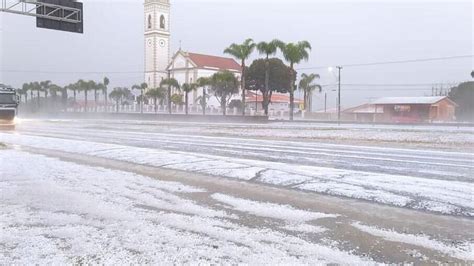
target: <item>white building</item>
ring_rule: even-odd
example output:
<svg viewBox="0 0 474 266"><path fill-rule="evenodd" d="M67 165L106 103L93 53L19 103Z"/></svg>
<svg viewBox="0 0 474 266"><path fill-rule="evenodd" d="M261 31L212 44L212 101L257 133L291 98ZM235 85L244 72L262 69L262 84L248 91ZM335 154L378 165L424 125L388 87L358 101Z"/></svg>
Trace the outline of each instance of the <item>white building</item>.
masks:
<svg viewBox="0 0 474 266"><path fill-rule="evenodd" d="M235 73L236 77L240 79L241 66L233 59L224 57L215 56L186 52L179 50L171 59L170 44L170 4L169 0L145 0L144 7L145 14L144 18L145 36L145 80L149 88L155 88L159 86L162 79L169 77L174 78L178 81L180 85L187 83L192 83L201 77L209 77L218 71L227 70ZM198 90L190 95L190 105L194 104L197 98L202 94L202 90ZM212 96L208 102L208 106L220 106Z"/></svg>
<svg viewBox="0 0 474 266"><path fill-rule="evenodd" d="M230 58L186 52L181 50L179 50L172 58L167 70L169 71L170 77L176 79L179 83L181 85L185 83L191 83L195 82L202 77L209 77L220 71L226 70L232 72L239 80L241 75L241 67L234 59ZM190 93L190 104L194 104L198 97L202 95L202 90L198 90ZM212 96L208 103L209 106L219 106L219 104Z"/></svg>
<svg viewBox="0 0 474 266"><path fill-rule="evenodd" d="M145 16L144 27L145 25L145 81L150 88L158 87L162 79L168 78L167 68L170 58L170 5L169 0L145 0L144 6Z"/></svg>

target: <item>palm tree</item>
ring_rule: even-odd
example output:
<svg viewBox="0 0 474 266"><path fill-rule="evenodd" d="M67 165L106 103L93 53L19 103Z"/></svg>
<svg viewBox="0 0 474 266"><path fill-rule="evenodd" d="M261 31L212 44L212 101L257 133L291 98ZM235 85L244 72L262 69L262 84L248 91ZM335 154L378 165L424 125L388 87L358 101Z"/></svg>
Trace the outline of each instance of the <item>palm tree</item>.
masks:
<svg viewBox="0 0 474 266"><path fill-rule="evenodd" d="M108 110L108 86L110 83L110 81L108 77L104 77L103 82L104 88L103 86L103 91L102 91L104 95L105 103L105 112L109 111Z"/></svg>
<svg viewBox="0 0 474 266"><path fill-rule="evenodd" d="M149 90L146 92L146 96L152 98L154 103L154 110L156 114L158 110L158 104L157 106L158 100L158 99L162 99L165 97L166 93L166 89L161 87L157 87L159 88L154 88Z"/></svg>
<svg viewBox="0 0 474 266"><path fill-rule="evenodd" d="M116 102L116 111L118 114L119 110L119 103L122 99L124 95L123 88L117 87L116 89L115 87L109 95L110 98Z"/></svg>
<svg viewBox="0 0 474 266"><path fill-rule="evenodd" d="M292 80L290 88L290 120L292 121L294 117L294 94L296 77L296 73L294 69L295 64L299 64L302 60L308 60L309 56L309 51L311 50L311 46L309 42L305 41L301 41L297 43L291 43L280 45L280 48L286 61L290 64L290 70L292 73Z"/></svg>
<svg viewBox="0 0 474 266"><path fill-rule="evenodd" d="M167 96L168 100L168 104L169 114L172 114L171 107L172 88L179 90L180 88L179 83L176 79L172 78L166 78L168 79L163 79L160 83L160 87L164 87L167 88L168 91Z"/></svg>
<svg viewBox="0 0 474 266"><path fill-rule="evenodd" d="M228 71L222 71L214 74L211 78L211 89L219 102L220 102L222 111L224 116L226 115L226 110L228 102L231 98L231 96L238 92L238 80L232 72Z"/></svg>
<svg viewBox="0 0 474 266"><path fill-rule="evenodd" d="M77 91L78 91L80 87L78 82L70 84L65 87L66 90L70 90L73 91L73 106L74 112L76 111L77 97Z"/></svg>
<svg viewBox="0 0 474 266"><path fill-rule="evenodd" d="M95 88L94 86L95 91L98 91L104 93L106 90L106 86L102 83L99 83L95 84ZM96 101L96 105L95 109L96 109L95 111L97 112L97 98Z"/></svg>
<svg viewBox="0 0 474 266"><path fill-rule="evenodd" d="M182 85L181 88L183 91L185 95L185 114L188 115L188 96L189 92L196 90L198 85L195 83L186 83Z"/></svg>
<svg viewBox="0 0 474 266"><path fill-rule="evenodd" d="M42 91L44 92L45 96L45 100L47 100L50 86L51 86L51 81L47 80L45 81L40 82L41 90Z"/></svg>
<svg viewBox="0 0 474 266"><path fill-rule="evenodd" d="M257 44L257 49L259 53L266 56L265 59L265 91L269 91L270 70L269 63L269 57L277 52L278 48L283 46L284 44L282 41L275 39L273 41L269 42L261 42ZM268 115L268 108L265 108L265 114Z"/></svg>
<svg viewBox="0 0 474 266"><path fill-rule="evenodd" d="M298 88L304 92L304 110L311 112L311 106L312 92L317 89L321 92L322 88L320 85L314 83L315 80L320 78L321 77L317 74L312 74L306 75L308 74L302 73Z"/></svg>
<svg viewBox="0 0 474 266"><path fill-rule="evenodd" d="M53 95L53 102L54 106L56 106L57 100L57 93L62 91L62 88L59 86L55 84L51 84L49 87L49 92L50 90L52 97Z"/></svg>
<svg viewBox="0 0 474 266"><path fill-rule="evenodd" d="M87 112L88 106L88 92L90 89L90 85L92 85L93 84L89 81L85 81L81 79L77 82L78 90L84 92L84 111Z"/></svg>
<svg viewBox="0 0 474 266"><path fill-rule="evenodd" d="M93 90L94 92L94 112L97 112L98 110L98 91L103 89L99 86L99 84L94 81L90 80L92 81L89 81L90 90Z"/></svg>
<svg viewBox="0 0 474 266"><path fill-rule="evenodd" d="M243 108L242 110L242 114L245 115L245 97L246 99L245 90L245 62L250 56L254 50L256 46L256 45L252 39L247 39L241 44L232 44L227 48L224 51L224 53L229 54L235 57L236 59L241 60L241 66L242 70L241 77L242 101Z"/></svg>
<svg viewBox="0 0 474 266"><path fill-rule="evenodd" d="M140 85L136 85L132 86L132 90L140 90L141 94L140 99L140 112L143 113L143 109L144 95L145 90L148 88L148 84L146 83L141 83Z"/></svg>
<svg viewBox="0 0 474 266"><path fill-rule="evenodd" d="M39 82L33 82L31 86L32 86L32 89L36 91L37 97L36 101L37 103L37 107L39 110L40 106L40 96L41 86Z"/></svg>
<svg viewBox="0 0 474 266"><path fill-rule="evenodd" d="M206 92L206 87L210 86L211 82L211 79L206 77L202 77L197 80L197 87L201 87L203 90L202 96L198 97L198 99L197 99L200 104L202 108L203 115L205 115L207 106L207 100L209 97Z"/></svg>
<svg viewBox="0 0 474 266"><path fill-rule="evenodd" d="M28 102L28 92L30 89L30 84L26 83L25 82L22 86L21 92L24 96L25 100L25 104L29 103Z"/></svg>

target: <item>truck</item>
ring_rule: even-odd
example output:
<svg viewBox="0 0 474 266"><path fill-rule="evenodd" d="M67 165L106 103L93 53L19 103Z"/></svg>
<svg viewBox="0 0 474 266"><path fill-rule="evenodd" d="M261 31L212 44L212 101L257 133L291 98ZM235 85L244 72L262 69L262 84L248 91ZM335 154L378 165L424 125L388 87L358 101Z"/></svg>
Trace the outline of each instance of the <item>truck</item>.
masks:
<svg viewBox="0 0 474 266"><path fill-rule="evenodd" d="M0 87L0 128L15 128L15 120L19 103L19 99L15 90L11 88L4 88Z"/></svg>

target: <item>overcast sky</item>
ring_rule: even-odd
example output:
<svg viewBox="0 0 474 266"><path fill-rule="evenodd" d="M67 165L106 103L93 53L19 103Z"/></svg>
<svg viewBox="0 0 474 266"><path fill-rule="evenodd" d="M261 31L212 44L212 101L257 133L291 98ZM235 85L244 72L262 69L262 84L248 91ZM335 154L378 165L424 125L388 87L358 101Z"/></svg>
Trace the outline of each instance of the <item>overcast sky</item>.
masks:
<svg viewBox="0 0 474 266"><path fill-rule="evenodd" d="M473 7L471 1L358 1L238 0L171 0L172 8L171 28L172 34L172 52L177 49L181 40L183 49L195 52L221 55L224 48L233 42L240 42L250 37L257 41L268 40L275 38L288 42L307 40L314 46L309 61L297 66L301 68L325 66L317 69L303 71L321 74L320 84L336 84L336 75L327 71L327 66L386 61L467 55L473 54ZM143 36L143 0L115 1L84 0L85 27L83 35L35 28L35 19L31 17L0 13L0 67L1 71L0 82L17 86L25 82L49 79L61 86L80 78L100 80L105 74L110 78L112 86L130 86L143 80L144 51ZM473 64L472 58L419 63L343 68L342 84L380 84L380 86L351 85L343 86L342 102L345 107L364 102L380 96L411 96L431 94L431 84L461 82L469 79ZM334 106L335 98L334 86L326 86L329 107ZM315 96L316 109L322 108L323 93ZM423 84L427 85L391 86L383 84Z"/></svg>

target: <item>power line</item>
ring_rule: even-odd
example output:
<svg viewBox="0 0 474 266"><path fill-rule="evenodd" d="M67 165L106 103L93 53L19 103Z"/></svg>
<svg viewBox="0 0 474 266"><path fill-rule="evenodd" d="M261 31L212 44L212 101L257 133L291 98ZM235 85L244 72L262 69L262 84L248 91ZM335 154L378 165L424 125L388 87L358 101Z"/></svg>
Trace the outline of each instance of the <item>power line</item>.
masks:
<svg viewBox="0 0 474 266"><path fill-rule="evenodd" d="M375 84L371 83L365 84L366 83L354 84L341 84L341 86L350 87L422 87L443 86L453 86L456 84L463 83L461 82L452 82L446 83L438 82L434 82L432 83L417 83L409 84L405 83L403 84L385 83ZM338 84L323 84L325 85L321 85L321 87L331 87L338 86Z"/></svg>
<svg viewBox="0 0 474 266"><path fill-rule="evenodd" d="M367 63L360 63L352 64L340 65L343 67L361 67L365 66L386 65L394 64L415 63L421 62L440 61L454 60L457 59L470 58L474 57L474 55L461 55L459 56L455 56L439 57L429 58L413 59L403 60L387 61L383 61ZM322 69L326 69L334 66L318 66L314 67L307 67L295 69L298 70Z"/></svg>
<svg viewBox="0 0 474 266"><path fill-rule="evenodd" d="M4 69L6 70L0 70L0 72L11 73L26 73L49 74L140 74L144 73L144 70L138 71L140 70L114 71L56 71L34 70ZM383 61L368 63L364 63L352 64L340 65L343 67L360 67L364 66L385 65L393 64L414 63L419 62L440 61L453 60L457 59L470 58L474 57L474 55L462 55L458 56L438 57L433 58L411 59L406 60L388 61ZM323 69L326 69L333 66L318 66L314 67L297 68L296 70Z"/></svg>

